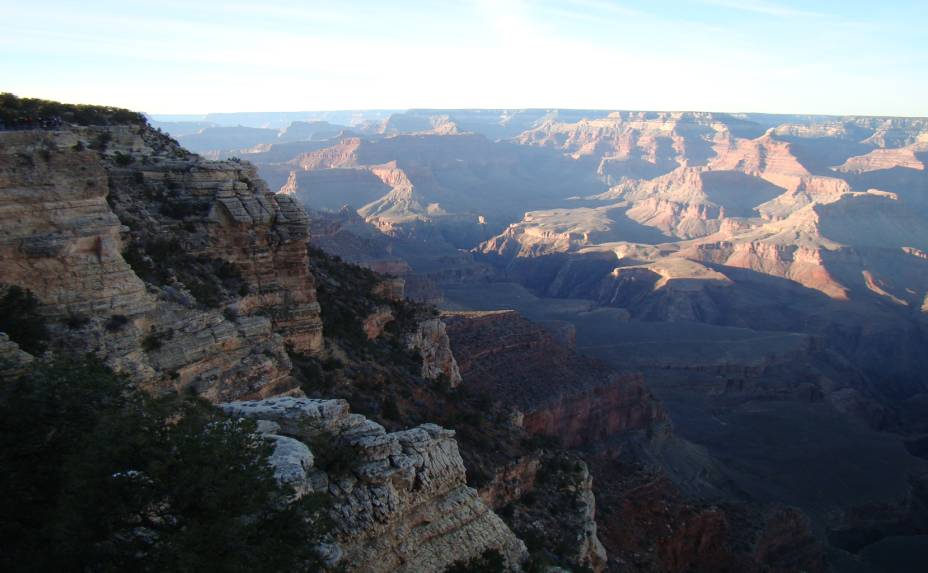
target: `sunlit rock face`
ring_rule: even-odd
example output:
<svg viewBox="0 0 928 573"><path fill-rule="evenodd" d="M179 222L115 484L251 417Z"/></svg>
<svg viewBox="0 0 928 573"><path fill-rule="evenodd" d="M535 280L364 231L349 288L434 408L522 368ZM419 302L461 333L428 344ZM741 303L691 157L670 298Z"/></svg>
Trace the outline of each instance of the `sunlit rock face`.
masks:
<svg viewBox="0 0 928 573"><path fill-rule="evenodd" d="M0 183L2 207L2 253L0 257L0 282L28 287L48 305L52 313L65 315L69 312L139 314L151 308L144 285L121 256L123 246L121 223L107 203L109 188L107 172L97 153L91 150L74 150L80 138L76 132L13 131L0 133Z"/></svg>
<svg viewBox="0 0 928 573"><path fill-rule="evenodd" d="M311 355L322 347L320 312L308 267L306 212L288 197L270 194L251 166L235 162L209 162L187 152L167 137L143 124L105 127L75 127L53 131L10 131L0 133L0 216L3 220L0 254L0 282L28 288L38 297L63 349L96 353L119 371L127 372L156 387L188 387L213 400L272 395L294 387L285 345Z"/></svg>
<svg viewBox="0 0 928 573"><path fill-rule="evenodd" d="M407 344L410 349L418 351L423 360L422 371L422 377L429 380L434 380L442 378L452 387L458 386L463 380L455 357L452 351L444 322L438 318L420 322L417 326L417 330L408 339Z"/></svg>

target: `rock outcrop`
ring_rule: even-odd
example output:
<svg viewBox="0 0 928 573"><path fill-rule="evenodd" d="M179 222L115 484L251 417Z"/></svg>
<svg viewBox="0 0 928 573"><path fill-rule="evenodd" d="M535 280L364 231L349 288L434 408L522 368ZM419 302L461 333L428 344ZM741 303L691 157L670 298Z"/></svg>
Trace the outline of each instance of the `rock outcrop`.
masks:
<svg viewBox="0 0 928 573"><path fill-rule="evenodd" d="M41 302L40 312L55 321L50 325L59 349L80 353L93 352L117 369L154 388L190 388L213 400L269 396L295 388L285 344L310 355L322 345L320 312L308 267L307 218L302 208L285 196L272 196L249 165L236 162L209 162L188 153L166 136L142 124L0 132L0 282L31 290Z"/></svg>
<svg viewBox="0 0 928 573"><path fill-rule="evenodd" d="M375 308L373 312L366 317L363 322L362 327L368 339L373 340L379 337L383 332L384 327L395 318L392 309L382 305L381 307Z"/></svg>
<svg viewBox="0 0 928 573"><path fill-rule="evenodd" d="M34 357L28 353L20 349L18 345L10 340L6 334L0 332L0 380L13 378L24 372L33 361Z"/></svg>
<svg viewBox="0 0 928 573"><path fill-rule="evenodd" d="M419 351L422 361L422 377L431 380L437 380L443 376L451 387L456 387L462 382L462 378L457 361L452 351L445 323L439 317L420 322L415 333L408 337L407 342L408 349Z"/></svg>
<svg viewBox="0 0 928 573"><path fill-rule="evenodd" d="M319 350L322 342L320 313L308 267L308 219L303 209L288 196L271 194L250 165L234 162L207 162L191 156L173 160L168 154L179 152L150 131L129 135L149 145L154 153L122 151L121 159L109 165L113 186L111 202L120 220L129 226L132 238L143 248L167 233L190 255L218 260L233 267L244 283L231 298L242 314L264 313L270 316L275 328L296 350L310 354ZM112 147L125 142L114 136ZM130 162L125 168L118 164Z"/></svg>
<svg viewBox="0 0 928 573"><path fill-rule="evenodd" d="M381 425L350 412L345 400L317 400L290 398L275 398L261 401L233 402L221 405L229 414L273 423L270 439L275 440L275 452L272 458L278 478L296 486L298 492L327 491L334 501L330 511L341 556L336 562L348 571L379 573L441 571L454 562L474 558L491 549L498 550L510 565L516 566L524 560L525 546L478 496L476 491L466 486L465 471L452 431L430 424L388 434Z"/></svg>
<svg viewBox="0 0 928 573"><path fill-rule="evenodd" d="M556 548L561 564L573 569L591 570L598 573L606 570L608 555L599 537L596 516L596 500L592 490L593 480L586 463L575 455L561 452L544 456L522 467L531 479L531 488L505 506L501 511L517 533L525 540L531 550L537 553ZM519 464L507 468L509 476L520 469Z"/></svg>
<svg viewBox="0 0 928 573"><path fill-rule="evenodd" d="M710 171L705 168L682 167L662 176L648 181L626 181L615 186L598 198L624 201L630 205L626 215L631 219L647 226L656 228L666 235L686 239L709 235L718 231L726 219L734 217L757 217L756 207L782 194L785 190L758 177L736 171Z"/></svg>
<svg viewBox="0 0 928 573"><path fill-rule="evenodd" d="M846 162L835 168L838 172L861 173L898 168L912 169L919 171L925 171L928 160L928 142L921 144L915 144L901 148L883 149L876 149L864 155L849 158Z"/></svg>
<svg viewBox="0 0 928 573"><path fill-rule="evenodd" d="M543 461L536 456L525 456L498 468L488 483L481 488L479 493L482 500L494 509L498 509L518 500L528 493L534 490L539 470Z"/></svg>

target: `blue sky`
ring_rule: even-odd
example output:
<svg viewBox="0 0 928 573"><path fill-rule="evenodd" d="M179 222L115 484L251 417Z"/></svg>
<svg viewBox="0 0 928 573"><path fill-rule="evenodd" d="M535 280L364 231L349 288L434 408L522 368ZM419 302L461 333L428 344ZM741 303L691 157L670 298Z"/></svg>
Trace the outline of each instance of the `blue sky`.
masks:
<svg viewBox="0 0 928 573"><path fill-rule="evenodd" d="M693 0L649 1L571 0L343 1L100 1L0 0L5 25L0 40L0 91L69 101L118 105L155 113L180 113L430 107L537 107L780 112L928 116L928 1Z"/></svg>

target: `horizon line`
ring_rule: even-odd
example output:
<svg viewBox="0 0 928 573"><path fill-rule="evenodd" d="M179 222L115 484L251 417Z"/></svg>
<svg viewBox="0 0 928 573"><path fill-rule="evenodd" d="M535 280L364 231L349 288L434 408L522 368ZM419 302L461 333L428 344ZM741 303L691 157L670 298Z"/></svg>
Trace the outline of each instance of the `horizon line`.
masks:
<svg viewBox="0 0 928 573"><path fill-rule="evenodd" d="M364 107L336 109L320 109L257 111L250 110L242 111L214 111L199 113L182 112L178 113L155 113L143 111L139 112L159 122L158 117L175 116L179 117L204 118L211 115L278 114L307 114L369 112L407 113L414 112L444 112L467 111L490 112L554 112L558 111L575 112L648 113L718 114L754 116L764 115L777 116L839 118L918 119L928 120L928 115L903 115L860 113L773 112L769 111L732 111L697 109L664 109L588 107L544 107L421 107L399 108Z"/></svg>

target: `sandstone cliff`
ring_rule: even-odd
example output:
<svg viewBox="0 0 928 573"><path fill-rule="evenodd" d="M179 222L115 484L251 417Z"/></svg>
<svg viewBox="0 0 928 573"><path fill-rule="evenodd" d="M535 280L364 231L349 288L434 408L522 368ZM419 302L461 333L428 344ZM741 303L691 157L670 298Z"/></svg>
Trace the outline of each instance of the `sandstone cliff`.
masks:
<svg viewBox="0 0 928 573"><path fill-rule="evenodd" d="M147 296L145 286L122 257L121 223L106 202L109 191L108 174L97 153L87 148L80 138L91 139L93 134L68 131L49 132L32 130L0 132L0 182L3 224L0 282L19 285L32 290L49 308L50 313L63 316L71 312L102 312L137 314L150 310L153 305Z"/></svg>
<svg viewBox="0 0 928 573"><path fill-rule="evenodd" d="M807 520L797 510L781 507L762 507L752 504L712 504L683 494L661 471L605 456L589 459L590 468L596 476L593 487L600 509L598 535L610 557L611 570L636 572L661 571L733 571L757 573L804 571L825 573L830 570L822 546L815 538Z"/></svg>
<svg viewBox="0 0 928 573"><path fill-rule="evenodd" d="M318 352L322 339L319 309L308 269L306 215L294 202L269 194L250 166L232 162L209 162L189 154L170 139L142 124L0 132L0 213L4 228L0 250L0 282L31 289L42 303L42 313L55 320L52 327L60 348L98 354L114 367L156 387L189 387L212 399L270 395L293 387L285 343L302 352Z"/></svg>

